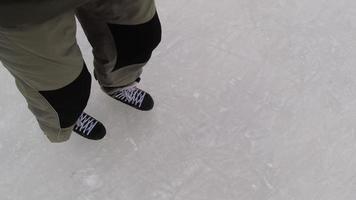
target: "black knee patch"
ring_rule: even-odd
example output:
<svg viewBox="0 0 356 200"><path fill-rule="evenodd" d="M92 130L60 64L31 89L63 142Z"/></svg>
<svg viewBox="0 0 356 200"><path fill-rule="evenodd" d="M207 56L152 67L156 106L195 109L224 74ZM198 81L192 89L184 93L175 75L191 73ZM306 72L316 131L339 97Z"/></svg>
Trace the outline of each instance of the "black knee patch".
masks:
<svg viewBox="0 0 356 200"><path fill-rule="evenodd" d="M116 66L114 70L116 70L129 65L143 63L147 62L150 58L153 50L157 47L161 40L161 34L162 34L160 21L157 12L154 17L149 21L143 24L135 25L126 25L108 24L116 44L117 51L118 57Z"/></svg>
<svg viewBox="0 0 356 200"><path fill-rule="evenodd" d="M78 78L68 85L62 88L57 90L47 91L40 91L40 94L44 96L44 97L50 104L55 110L58 114L61 128L66 128L74 125L86 106L89 98L91 85L91 76L87 69L85 63L82 71Z"/></svg>

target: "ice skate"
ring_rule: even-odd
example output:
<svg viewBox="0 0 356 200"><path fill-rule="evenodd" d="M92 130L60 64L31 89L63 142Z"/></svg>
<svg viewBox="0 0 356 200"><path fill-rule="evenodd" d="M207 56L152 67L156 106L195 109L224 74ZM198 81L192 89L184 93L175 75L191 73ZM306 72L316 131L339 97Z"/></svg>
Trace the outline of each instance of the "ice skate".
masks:
<svg viewBox="0 0 356 200"><path fill-rule="evenodd" d="M94 118L87 114L83 112L79 118L78 119L73 129L73 131L82 136L88 139L95 140L99 140L103 138L106 134L106 130L103 124Z"/></svg>
<svg viewBox="0 0 356 200"><path fill-rule="evenodd" d="M106 93L113 98L136 109L143 111L148 111L152 109L154 105L154 103L153 99L150 94L142 90L137 87L137 83L139 82L139 78L138 81L137 81L130 85L125 87L115 89L111 89L111 91ZM104 91L106 90L105 88Z"/></svg>

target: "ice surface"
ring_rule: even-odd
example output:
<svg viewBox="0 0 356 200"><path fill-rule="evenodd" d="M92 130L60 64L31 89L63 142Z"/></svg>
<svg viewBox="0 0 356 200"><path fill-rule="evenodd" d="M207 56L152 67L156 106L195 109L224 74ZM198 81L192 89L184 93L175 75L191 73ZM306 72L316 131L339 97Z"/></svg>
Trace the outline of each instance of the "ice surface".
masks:
<svg viewBox="0 0 356 200"><path fill-rule="evenodd" d="M117 103L101 92L97 84L93 83L92 94L87 111L104 122L108 130L108 136L101 142L87 141L74 134L68 143L55 145L47 142L14 85L13 80L5 70L1 67L0 140L0 200L237 200L356 200L356 2L352 0L194 0L157 0L164 31L163 41L145 70L141 86L155 96L156 106L152 112L139 112ZM79 29L78 39L88 65L92 69L92 58L90 47Z"/></svg>

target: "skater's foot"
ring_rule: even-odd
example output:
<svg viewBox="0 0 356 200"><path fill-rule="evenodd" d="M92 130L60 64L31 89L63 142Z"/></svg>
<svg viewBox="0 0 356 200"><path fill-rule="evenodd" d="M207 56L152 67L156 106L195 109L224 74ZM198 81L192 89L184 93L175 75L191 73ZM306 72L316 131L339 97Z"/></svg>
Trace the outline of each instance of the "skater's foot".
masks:
<svg viewBox="0 0 356 200"><path fill-rule="evenodd" d="M83 112L77 121L73 129L73 131L82 136L88 139L95 140L99 140L103 138L106 134L106 131L104 125L100 122L94 118L87 114Z"/></svg>
<svg viewBox="0 0 356 200"><path fill-rule="evenodd" d="M106 93L113 98L134 108L143 111L147 111L152 109L154 105L154 103L153 99L150 94L138 88L137 89L137 85L138 81L126 87L111 90L111 92Z"/></svg>

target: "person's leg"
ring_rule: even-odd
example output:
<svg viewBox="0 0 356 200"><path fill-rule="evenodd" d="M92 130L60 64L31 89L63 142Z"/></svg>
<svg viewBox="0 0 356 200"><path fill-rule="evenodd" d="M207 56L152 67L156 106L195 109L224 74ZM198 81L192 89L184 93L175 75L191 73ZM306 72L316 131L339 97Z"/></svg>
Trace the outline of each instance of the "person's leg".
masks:
<svg viewBox="0 0 356 200"><path fill-rule="evenodd" d="M111 96L120 100L125 99L129 101L121 101L132 106L132 103L140 103L133 106L142 110L149 110L153 105L153 101L151 97L143 91L136 88L120 92L117 88L125 88L130 85L139 80L143 68L149 60L153 51L161 41L161 26L155 6L154 0L117 0L97 1L95 0L77 9L77 16L93 48L95 72L96 77L103 90Z"/></svg>
<svg viewBox="0 0 356 200"><path fill-rule="evenodd" d="M90 93L91 77L82 58L80 50L76 42L76 24L73 11L71 11L48 21L42 24L34 25L22 28L10 29L0 28L0 59L3 64L14 77L18 88L25 98L29 108L36 117L40 127L51 142L63 142L69 139L72 131L86 106Z"/></svg>

